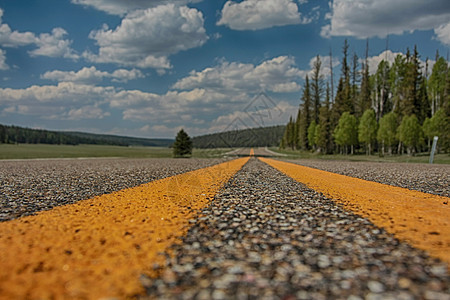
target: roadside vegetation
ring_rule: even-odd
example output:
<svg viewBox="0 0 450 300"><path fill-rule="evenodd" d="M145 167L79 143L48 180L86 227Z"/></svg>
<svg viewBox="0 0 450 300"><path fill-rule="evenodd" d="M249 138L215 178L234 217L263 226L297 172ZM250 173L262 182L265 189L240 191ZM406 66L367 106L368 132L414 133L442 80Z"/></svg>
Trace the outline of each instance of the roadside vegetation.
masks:
<svg viewBox="0 0 450 300"><path fill-rule="evenodd" d="M357 154L364 153L368 155L376 154L380 156L401 155L418 156L431 150L433 137L439 136L437 152L450 153L450 87L449 62L437 52L433 67L429 68L428 57L422 65L416 46L412 52L408 49L406 55L398 55L392 64L385 60L380 61L376 72L369 72L367 47L365 60L361 60L355 53L351 58L348 52L349 46L345 40L343 48L343 58L341 62L341 73L335 95L333 85L333 73L330 74L331 82L325 82L320 57L316 58L311 76L306 78L296 119L292 115L286 126L279 148L294 151L309 151L321 154Z"/></svg>
<svg viewBox="0 0 450 300"><path fill-rule="evenodd" d="M134 146L128 147L104 145L78 145L74 146L68 145L29 144L28 144L0 144L0 159L38 159L61 158L110 158L114 157L123 158L171 158L173 155L173 149L168 147L150 147ZM207 158L222 157L224 153L230 151L230 149L193 149L192 158Z"/></svg>
<svg viewBox="0 0 450 300"><path fill-rule="evenodd" d="M360 153L352 155L336 154L326 154L308 151L297 150L287 149L289 148L283 149L274 147L269 149L275 152L287 155L282 159L302 159L325 160L353 161L376 162L405 163L429 163L429 153L420 153L413 156L403 155L387 155L383 156L375 155L365 155L365 153ZM440 154L435 154L433 162L435 164L450 164L450 156L444 152Z"/></svg>

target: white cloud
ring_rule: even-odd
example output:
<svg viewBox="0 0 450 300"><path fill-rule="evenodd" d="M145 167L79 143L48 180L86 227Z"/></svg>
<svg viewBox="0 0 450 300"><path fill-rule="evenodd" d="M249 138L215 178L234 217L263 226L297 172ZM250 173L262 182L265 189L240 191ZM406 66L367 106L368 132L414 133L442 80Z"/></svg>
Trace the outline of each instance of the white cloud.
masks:
<svg viewBox="0 0 450 300"><path fill-rule="evenodd" d="M72 119L82 119L97 118L107 116L108 112L99 113L101 109L106 109L101 107L108 103L108 99L116 93L115 88L111 87L100 87L89 85L76 84L68 82L64 82L57 85L39 86L35 85L24 89L12 89L10 88L0 89L0 108L4 112L13 112L25 115L33 115L45 119L55 119L59 120ZM92 110L92 113L87 113L83 116L79 112Z"/></svg>
<svg viewBox="0 0 450 300"><path fill-rule="evenodd" d="M93 119L102 119L105 117L110 116L110 112L105 112L100 108L96 106L91 106L87 105L89 106L84 106L79 108L75 108L70 110L66 113L63 116L64 119L72 120Z"/></svg>
<svg viewBox="0 0 450 300"><path fill-rule="evenodd" d="M438 40L442 43L450 46L450 23L446 23L448 24L444 24L434 29L434 31Z"/></svg>
<svg viewBox="0 0 450 300"><path fill-rule="evenodd" d="M325 78L329 78L331 74L330 67L331 67L330 62L330 56L321 56L320 54L319 58L321 62L320 75L322 75L324 79ZM317 58L318 57L314 57L310 59L309 67L310 65L310 70L307 74L311 77L313 75L314 65ZM332 65L333 69L334 69L341 64L340 63L339 58L333 56L332 61Z"/></svg>
<svg viewBox="0 0 450 300"><path fill-rule="evenodd" d="M295 24L307 23L311 22L312 19L302 18L297 5L293 0L246 0L239 3L232 1L227 1L222 9L221 18L217 23L217 25L225 25L234 30L256 30L280 26Z"/></svg>
<svg viewBox="0 0 450 300"><path fill-rule="evenodd" d="M203 24L203 16L201 12L195 9L184 6L179 7L172 4L168 4L145 10L140 10L129 14L124 18L119 26L113 30L106 28L91 32L90 37L96 40L99 47L99 51L97 55L90 52L84 52L85 58L92 62L101 63L114 63L126 66L134 66L142 68L154 68L167 69L171 67L168 57L172 54L185 50L201 46L206 42L208 38Z"/></svg>
<svg viewBox="0 0 450 300"><path fill-rule="evenodd" d="M341 0L333 0L331 13L326 17L330 19L330 24L323 27L321 34L324 37L339 36L353 36L359 38L363 38L377 36L382 38L389 34L402 34L406 32L412 32L416 30L428 30L437 28L444 24L448 24L450 17L450 2L447 0L430 0L426 1L414 0L399 0L395 1L387 0L357 0L353 1Z"/></svg>
<svg viewBox="0 0 450 300"><path fill-rule="evenodd" d="M392 65L392 64L395 60L395 58L399 55L403 55L403 53L397 52L393 52L390 50L386 50L376 56L368 57L369 72L371 75L376 73L379 63L384 60L388 62Z"/></svg>
<svg viewBox="0 0 450 300"><path fill-rule="evenodd" d="M281 56L264 61L257 65L222 61L217 66L192 73L175 84L174 89L162 94L151 93L138 90L128 90L110 86L96 86L92 84L102 79L128 78L133 70L118 70L109 72L101 71L94 67L84 68L78 71L66 72L56 70L43 74L41 78L60 81L55 85L33 86L22 89L0 88L0 110L2 114L20 114L41 119L64 120L105 119L120 112L123 120L128 120L149 131L154 130L158 126L172 136L176 133L176 129L182 126L189 129L190 134L206 133L210 128L219 131L225 130L234 112L238 112L241 119L250 127L256 127L262 124L260 118L264 116L264 125L280 124L285 122L286 117L280 117L281 113L289 113L296 110L296 107L290 106L281 99L272 100L259 93L263 90L274 93L291 93L300 91L299 80L309 72L297 69L293 57Z"/></svg>
<svg viewBox="0 0 450 300"><path fill-rule="evenodd" d="M130 70L122 69L115 70L114 72L110 73L103 71L97 70L95 66L85 67L78 71L58 71L60 70L49 71L40 76L41 78L60 82L68 81L73 82L89 84L93 84L101 81L105 78L112 78L112 81L121 82L125 82L139 78L145 78L144 74L139 70L135 69Z"/></svg>
<svg viewBox="0 0 450 300"><path fill-rule="evenodd" d="M6 62L6 51L5 51L1 49L0 50L0 70L8 70L9 68L9 67Z"/></svg>
<svg viewBox="0 0 450 300"><path fill-rule="evenodd" d="M8 24L0 24L0 45L4 47L15 47L24 46L32 44L36 42L36 38L34 33L28 32L23 32L23 33L16 31L12 31ZM0 7L0 23L2 23L2 19L4 11Z"/></svg>
<svg viewBox="0 0 450 300"><path fill-rule="evenodd" d="M64 29L60 28L54 28L51 34L46 33L40 34L35 43L38 48L29 52L31 56L37 56L60 57L67 58L75 60L79 58L79 56L70 46L72 41L63 38L68 34Z"/></svg>
<svg viewBox="0 0 450 300"><path fill-rule="evenodd" d="M72 3L86 6L90 6L98 10L114 15L124 15L127 13L137 10L151 8L161 5L165 5L169 2L166 0L126 0L128 1L120 0L71 0ZM177 5L184 5L188 3L193 3L203 1L201 0L171 0L170 2Z"/></svg>
<svg viewBox="0 0 450 300"><path fill-rule="evenodd" d="M245 92L254 93L262 90L266 90L276 92L294 92L299 90L298 80L306 75L306 73L296 68L294 58L287 56L280 56L269 60L265 61L258 65L248 64L233 62L231 63L224 61L218 66L211 68L207 68L201 71L192 71L190 75L180 80L174 84L173 88L183 90L197 88L204 88L227 94L233 93L233 94Z"/></svg>
<svg viewBox="0 0 450 300"><path fill-rule="evenodd" d="M0 46L5 47L15 48L34 44L38 48L29 52L30 56L37 56L60 57L67 58L75 60L79 58L75 51L70 47L72 42L71 40L64 39L68 32L61 28L54 28L51 34L47 33L43 33L38 36L31 32L24 32L12 31L8 24L0 24ZM0 8L0 22L3 15L3 10Z"/></svg>
<svg viewBox="0 0 450 300"><path fill-rule="evenodd" d="M369 72L371 76L372 75L376 73L378 68L379 63L384 60L385 61L389 62L391 66L394 62L397 56L400 55L405 57L407 56L403 53L399 52L392 52L391 50L387 50L385 51L384 51L378 55L370 57L368 57ZM432 69L435 62L434 60L428 60L428 74L431 74ZM419 60L419 61L421 68L421 72L425 74L425 70L426 62L422 60ZM361 62L363 61L361 58Z"/></svg>

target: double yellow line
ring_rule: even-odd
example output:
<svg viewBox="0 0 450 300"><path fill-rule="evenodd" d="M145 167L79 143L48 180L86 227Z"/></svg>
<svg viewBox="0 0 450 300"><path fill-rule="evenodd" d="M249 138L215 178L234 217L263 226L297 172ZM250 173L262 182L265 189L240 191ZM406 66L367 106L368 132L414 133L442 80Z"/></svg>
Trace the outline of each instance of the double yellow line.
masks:
<svg viewBox="0 0 450 300"><path fill-rule="evenodd" d="M249 158L241 158L207 168L152 182L133 188L45 211L33 216L25 217L0 224L0 299L22 299L83 298L96 299L121 296L128 297L144 292L138 278L142 275L153 276L158 275L155 266L164 264L165 260L164 251L186 233L189 227L189 220L194 218L201 209L208 204L221 187L247 162Z"/></svg>
<svg viewBox="0 0 450 300"><path fill-rule="evenodd" d="M377 226L385 229L391 234L417 248L427 251L432 255L450 263L450 209L449 198L425 193L346 176L272 159L259 158L264 162L279 170L285 174L332 199L342 205L345 209L350 210L368 219Z"/></svg>
<svg viewBox="0 0 450 300"><path fill-rule="evenodd" d="M121 297L130 297L144 292L138 278L142 275L157 276L170 246L186 233L190 226L189 220L193 219L202 208L206 206L223 185L248 161L249 157L230 161L214 166L156 181L133 188L83 201L7 222L0 223L0 299L96 298ZM374 223L417 247L428 251L435 256L450 263L450 208L443 204L448 198L426 194L357 179L274 160L259 158L264 162L340 203L346 208L368 218Z"/></svg>

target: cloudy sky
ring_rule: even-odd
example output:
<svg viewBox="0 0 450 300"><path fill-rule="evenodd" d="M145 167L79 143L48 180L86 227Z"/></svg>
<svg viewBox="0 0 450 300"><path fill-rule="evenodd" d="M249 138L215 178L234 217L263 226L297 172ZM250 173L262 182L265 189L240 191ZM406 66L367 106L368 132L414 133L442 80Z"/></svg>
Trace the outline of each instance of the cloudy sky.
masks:
<svg viewBox="0 0 450 300"><path fill-rule="evenodd" d="M336 80L339 76L341 52L344 39L348 39L351 53L363 58L368 37L371 72L382 58L393 59L395 55L417 45L422 60L435 58L436 49L445 57L450 50L450 1L446 0L246 0L240 1L206 0L0 0L0 123L53 130L70 130L144 137L173 137L182 126L192 136L242 127L254 127L285 123L291 114L295 116L306 74L310 72L313 59L319 54L324 64L324 76L329 77L329 54L332 49Z"/></svg>

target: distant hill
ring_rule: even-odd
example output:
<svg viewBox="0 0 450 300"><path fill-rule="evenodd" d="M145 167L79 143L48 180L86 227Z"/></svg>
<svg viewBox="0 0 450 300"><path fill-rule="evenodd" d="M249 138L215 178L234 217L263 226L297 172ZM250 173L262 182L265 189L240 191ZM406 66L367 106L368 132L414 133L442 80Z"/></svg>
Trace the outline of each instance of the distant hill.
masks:
<svg viewBox="0 0 450 300"><path fill-rule="evenodd" d="M130 146L147 146L168 147L175 141L171 139L143 138L127 137L123 136L96 134L76 132L50 131L46 130L25 128L16 126L0 125L0 143L46 144L60 144L73 145L84 144L107 145Z"/></svg>
<svg viewBox="0 0 450 300"><path fill-rule="evenodd" d="M280 126L263 127L229 131L225 132L210 134L201 136L193 137L193 145L197 148L216 148L239 147L252 147L279 146L285 130L285 125L278 125Z"/></svg>

